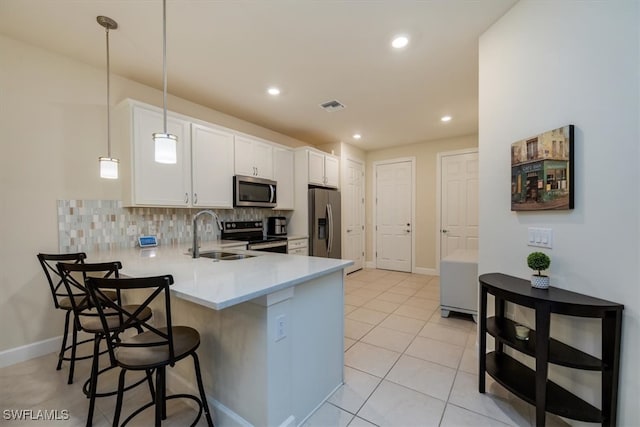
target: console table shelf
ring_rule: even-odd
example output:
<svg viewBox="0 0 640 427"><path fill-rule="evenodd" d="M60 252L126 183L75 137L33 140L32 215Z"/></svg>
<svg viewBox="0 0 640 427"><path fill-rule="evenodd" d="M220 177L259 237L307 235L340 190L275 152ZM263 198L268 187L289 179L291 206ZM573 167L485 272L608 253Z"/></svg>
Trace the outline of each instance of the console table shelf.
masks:
<svg viewBox="0 0 640 427"><path fill-rule="evenodd" d="M623 305L553 287L545 290L532 288L529 281L499 273L480 275L480 329L479 392L485 393L485 372L518 397L536 406L536 425L545 426L545 410L564 417L589 422L598 422L604 425L615 425L616 421L622 315ZM597 358L549 336L551 313L582 317L600 318L602 326L602 359ZM549 363L577 369L602 372L602 409L597 408L547 379ZM528 340L521 340L516 337L514 321L505 317L506 302L533 308L535 312L535 330L531 329ZM503 352L505 345L524 354L535 357L536 367L534 371ZM495 296L495 317L487 318L487 302L488 294ZM486 354L486 333L496 338L496 351Z"/></svg>

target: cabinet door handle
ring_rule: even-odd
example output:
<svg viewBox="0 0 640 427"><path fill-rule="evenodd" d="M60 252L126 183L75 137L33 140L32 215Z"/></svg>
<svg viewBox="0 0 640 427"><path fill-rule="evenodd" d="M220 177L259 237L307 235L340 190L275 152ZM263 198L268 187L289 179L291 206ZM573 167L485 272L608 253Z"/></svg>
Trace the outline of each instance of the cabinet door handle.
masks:
<svg viewBox="0 0 640 427"><path fill-rule="evenodd" d="M189 200L189 196L187 192L185 194L185 204L188 204Z"/></svg>
<svg viewBox="0 0 640 427"><path fill-rule="evenodd" d="M197 193L194 193L193 201L194 205L197 204L198 204L198 198Z"/></svg>

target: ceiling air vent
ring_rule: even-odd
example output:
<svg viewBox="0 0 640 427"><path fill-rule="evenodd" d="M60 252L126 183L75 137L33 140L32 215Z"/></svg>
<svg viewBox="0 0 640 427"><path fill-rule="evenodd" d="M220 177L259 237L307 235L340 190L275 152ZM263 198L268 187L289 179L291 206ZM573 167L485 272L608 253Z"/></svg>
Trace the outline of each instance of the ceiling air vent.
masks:
<svg viewBox="0 0 640 427"><path fill-rule="evenodd" d="M331 100L320 104L321 108L328 112L333 112L341 110L345 108L345 105L341 104L339 101L335 100Z"/></svg>

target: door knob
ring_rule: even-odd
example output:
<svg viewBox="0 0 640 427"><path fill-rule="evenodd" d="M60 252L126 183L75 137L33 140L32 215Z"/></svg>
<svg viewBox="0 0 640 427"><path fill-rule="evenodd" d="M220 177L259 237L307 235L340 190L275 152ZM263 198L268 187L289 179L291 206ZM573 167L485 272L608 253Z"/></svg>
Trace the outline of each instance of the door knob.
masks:
<svg viewBox="0 0 640 427"><path fill-rule="evenodd" d="M448 233L449 230L444 229L443 228L442 233Z"/></svg>

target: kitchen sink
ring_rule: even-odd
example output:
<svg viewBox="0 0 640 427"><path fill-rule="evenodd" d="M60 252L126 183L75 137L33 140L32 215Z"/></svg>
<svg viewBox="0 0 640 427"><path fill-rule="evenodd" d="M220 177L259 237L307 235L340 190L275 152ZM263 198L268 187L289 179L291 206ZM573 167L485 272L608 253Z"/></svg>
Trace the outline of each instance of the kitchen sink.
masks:
<svg viewBox="0 0 640 427"><path fill-rule="evenodd" d="M253 256L255 255L232 253L233 252L215 251L200 252L200 257L209 258L217 261L220 260L226 261L227 260L236 260L255 257Z"/></svg>

